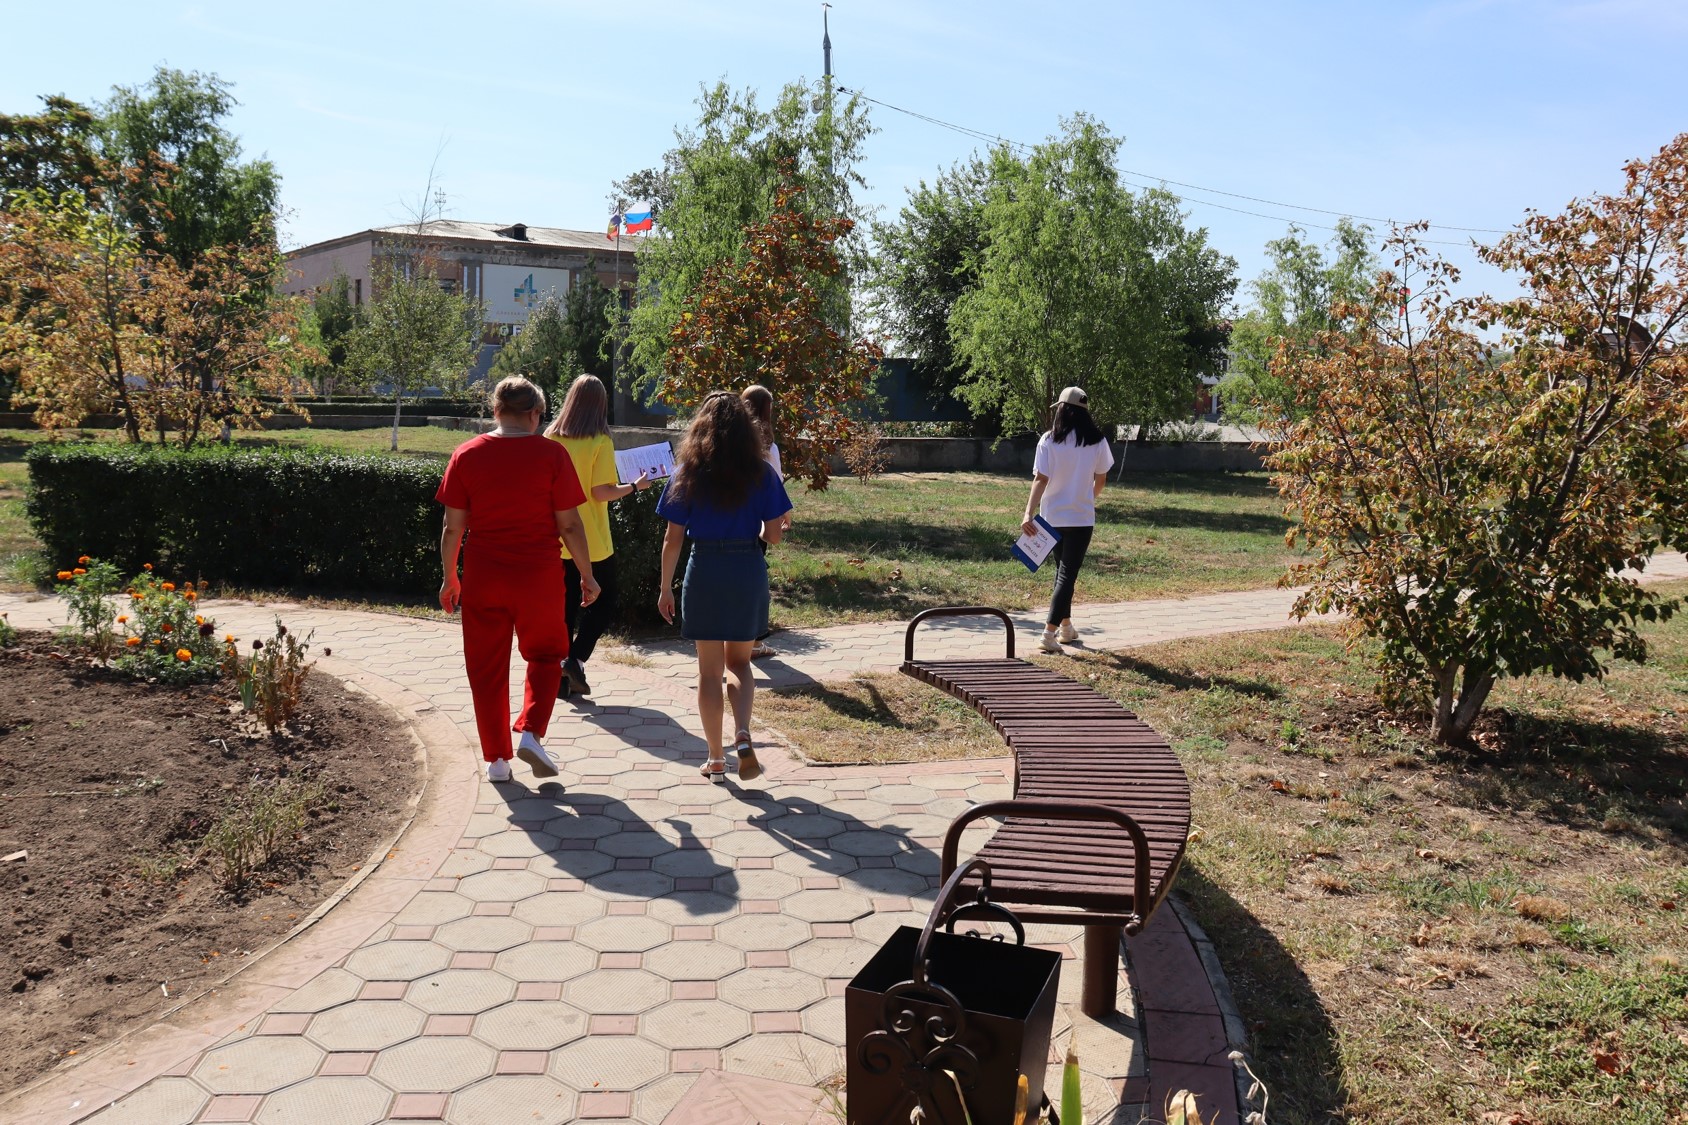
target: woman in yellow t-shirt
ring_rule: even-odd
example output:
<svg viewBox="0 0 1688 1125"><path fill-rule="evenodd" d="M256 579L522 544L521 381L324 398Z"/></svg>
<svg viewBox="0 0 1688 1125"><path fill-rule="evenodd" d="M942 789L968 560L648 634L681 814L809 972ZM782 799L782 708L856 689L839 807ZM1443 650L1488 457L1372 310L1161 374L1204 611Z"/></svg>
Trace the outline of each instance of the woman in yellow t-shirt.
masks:
<svg viewBox="0 0 1688 1125"><path fill-rule="evenodd" d="M607 503L650 487L643 473L631 484L620 485L608 425L608 395L603 383L593 375L581 375L572 382L556 418L544 432L564 445L588 500L577 509L585 532L591 570L602 590L597 600L582 608L580 573L565 546L563 553L566 587L566 620L570 636L569 655L563 666L565 674L558 696L570 693L591 694L584 667L613 615L616 602L616 579Z"/></svg>

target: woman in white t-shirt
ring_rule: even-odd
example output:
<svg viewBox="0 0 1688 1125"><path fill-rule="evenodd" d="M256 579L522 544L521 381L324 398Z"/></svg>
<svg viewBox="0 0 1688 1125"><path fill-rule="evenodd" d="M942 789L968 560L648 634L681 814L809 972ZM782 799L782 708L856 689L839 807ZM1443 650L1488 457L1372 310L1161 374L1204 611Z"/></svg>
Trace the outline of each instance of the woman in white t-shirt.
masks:
<svg viewBox="0 0 1688 1125"><path fill-rule="evenodd" d="M1035 532L1034 514L1038 514L1061 535L1050 557L1057 563L1052 600L1040 646L1044 652L1061 653L1059 641L1071 644L1080 640L1070 617L1076 579L1093 536L1096 501L1103 489L1114 459L1105 436L1089 414L1087 393L1079 387L1068 387L1058 396L1051 430L1041 436L1035 452L1034 477L1021 528L1027 535Z"/></svg>

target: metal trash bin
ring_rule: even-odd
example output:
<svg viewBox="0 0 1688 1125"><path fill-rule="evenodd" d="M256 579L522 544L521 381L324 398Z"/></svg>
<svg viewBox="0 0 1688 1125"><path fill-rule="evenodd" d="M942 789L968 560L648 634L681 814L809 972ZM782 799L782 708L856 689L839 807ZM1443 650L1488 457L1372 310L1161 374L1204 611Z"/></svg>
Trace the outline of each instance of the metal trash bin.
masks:
<svg viewBox="0 0 1688 1125"><path fill-rule="evenodd" d="M1028 1077L1028 1119L1034 1120L1043 1095L1061 959L1058 953L1026 946L1024 928L1010 911L989 901L990 869L977 859L955 871L940 892L924 931L900 926L850 982L845 995L847 1071L845 1093L848 1125L907 1125L917 1105L930 1125L963 1125L968 1119L960 1104L963 1097L973 1125L1012 1125L1019 1075ZM1011 924L1017 942L955 933L955 923L970 918L991 918ZM962 882L977 874L977 894L960 903Z"/></svg>

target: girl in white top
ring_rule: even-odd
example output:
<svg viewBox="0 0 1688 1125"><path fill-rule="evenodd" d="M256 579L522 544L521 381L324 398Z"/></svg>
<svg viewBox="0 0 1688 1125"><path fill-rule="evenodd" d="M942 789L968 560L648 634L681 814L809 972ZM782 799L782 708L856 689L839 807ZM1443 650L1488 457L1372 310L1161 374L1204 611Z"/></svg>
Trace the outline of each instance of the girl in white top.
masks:
<svg viewBox="0 0 1688 1125"><path fill-rule="evenodd" d="M1051 555L1057 562L1052 600L1040 646L1044 652L1061 653L1059 642L1076 643L1079 638L1070 616L1077 576L1093 536L1096 504L1114 461L1106 437L1089 414L1087 393L1078 387L1067 387L1058 398L1051 430L1042 435L1035 451L1033 483L1023 517L1022 530L1029 535L1035 532L1034 514L1038 514L1061 535Z"/></svg>

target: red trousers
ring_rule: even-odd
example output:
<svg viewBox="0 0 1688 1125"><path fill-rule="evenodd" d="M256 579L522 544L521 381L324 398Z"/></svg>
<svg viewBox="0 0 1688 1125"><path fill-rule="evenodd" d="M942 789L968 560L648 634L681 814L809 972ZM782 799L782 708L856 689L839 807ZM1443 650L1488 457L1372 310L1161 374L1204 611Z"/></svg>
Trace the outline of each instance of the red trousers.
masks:
<svg viewBox="0 0 1688 1125"><path fill-rule="evenodd" d="M561 663L569 654L564 572L560 557L547 564L509 565L475 558L471 552L465 562L460 604L466 668L484 760L512 758L511 731L529 731L544 738L562 678ZM521 712L511 724L509 684L512 635L527 666Z"/></svg>

